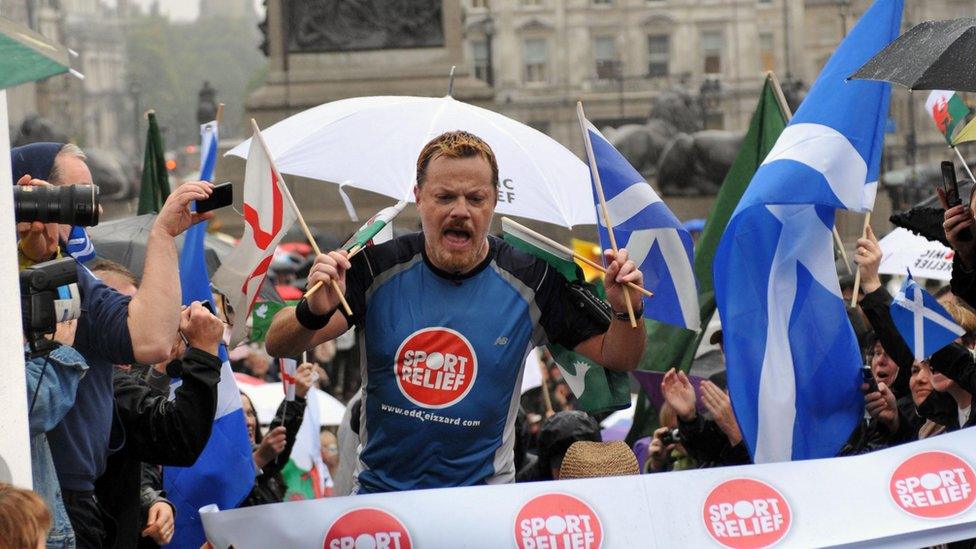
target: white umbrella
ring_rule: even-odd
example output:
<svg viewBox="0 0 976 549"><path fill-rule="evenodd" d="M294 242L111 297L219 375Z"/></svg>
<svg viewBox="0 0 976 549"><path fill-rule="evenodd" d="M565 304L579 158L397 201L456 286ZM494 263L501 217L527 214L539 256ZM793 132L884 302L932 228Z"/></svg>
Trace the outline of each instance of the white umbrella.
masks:
<svg viewBox="0 0 976 549"><path fill-rule="evenodd" d="M284 394L281 382L254 384L240 383L239 387L251 400L259 419L264 425L268 425L272 421L279 406L284 399ZM338 400L327 393L316 388L312 388L307 398L316 397L319 412L320 424L324 426L339 425L346 407Z"/></svg>
<svg viewBox="0 0 976 549"><path fill-rule="evenodd" d="M398 96L379 96L354 98L327 103L294 115L262 131L279 172L346 185L400 199L413 200L417 155L429 140L446 131L462 129L479 136L491 146L496 155L500 173L498 213L543 221L569 227L580 224L596 224L588 168L576 155L545 134L497 113L456 100L449 96L441 98ZM246 158L249 139L227 153Z"/></svg>
<svg viewBox="0 0 976 549"><path fill-rule="evenodd" d="M879 270L880 274L905 275L910 268L913 277L949 281L951 277L952 267L953 250L936 241L931 241L904 228L896 228L883 238L879 242L883 255Z"/></svg>

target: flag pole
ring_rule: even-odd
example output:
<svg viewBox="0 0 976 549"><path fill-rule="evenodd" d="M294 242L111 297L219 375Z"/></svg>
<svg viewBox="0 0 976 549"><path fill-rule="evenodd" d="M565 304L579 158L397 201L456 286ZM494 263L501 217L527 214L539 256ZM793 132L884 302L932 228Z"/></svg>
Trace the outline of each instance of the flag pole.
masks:
<svg viewBox="0 0 976 549"><path fill-rule="evenodd" d="M554 248L565 254L570 255L588 266L606 274L606 269L602 266L592 261L571 249L541 234L534 231L510 218L503 216L501 220L510 224L529 235ZM640 292L647 297L653 297L654 293L632 282L626 282L627 286Z"/></svg>
<svg viewBox="0 0 976 549"><path fill-rule="evenodd" d="M548 381L549 374L546 366L540 359L537 365L541 372L541 392L543 396L543 399L546 410L546 418L550 417L555 414L549 393Z"/></svg>
<svg viewBox="0 0 976 549"><path fill-rule="evenodd" d="M774 72L768 70L767 76L771 81L774 95L781 110L784 114L788 124L791 119L793 114L783 92L779 81ZM842 239L835 224L832 231L834 242L843 259L848 275L854 274L851 267L849 258L843 245Z"/></svg>
<svg viewBox="0 0 976 549"><path fill-rule="evenodd" d="M976 182L976 177L974 177L972 172L969 167L967 163L956 146L953 145L949 147L955 152L968 176L969 176L970 180Z"/></svg>
<svg viewBox="0 0 976 549"><path fill-rule="evenodd" d="M590 167L594 183L600 203L601 214L608 232L610 242L615 255L618 253L618 249L601 182L599 171L596 165L588 132L586 125L586 120L581 101L577 101L577 113L582 132L587 155L588 163ZM632 329L637 328L637 324L632 302L628 291L624 288L623 293Z"/></svg>
<svg viewBox="0 0 976 549"><path fill-rule="evenodd" d="M854 284L852 292L851 305L852 308L856 306L858 293L860 288L861 272L859 265L855 277ZM865 216L864 225L862 232L862 238L866 238L867 234L867 230L870 224L871 214L870 209Z"/></svg>
<svg viewBox="0 0 976 549"><path fill-rule="evenodd" d="M321 251L294 200L288 188L280 174L274 162L270 149L265 141L255 120L252 117L251 122L254 133L253 138L257 138L268 157L271 167L278 182L278 185L296 216L299 223L304 233L316 256L321 255ZM337 295L346 314L350 316L353 314L350 307L336 281L332 279L332 286Z"/></svg>

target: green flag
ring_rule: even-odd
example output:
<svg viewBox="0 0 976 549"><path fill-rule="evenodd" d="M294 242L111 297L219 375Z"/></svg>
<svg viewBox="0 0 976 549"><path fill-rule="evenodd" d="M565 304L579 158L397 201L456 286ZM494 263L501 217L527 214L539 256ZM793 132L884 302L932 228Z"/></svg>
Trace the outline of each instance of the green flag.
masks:
<svg viewBox="0 0 976 549"><path fill-rule="evenodd" d="M0 16L0 90L23 83L33 81L70 71L69 53L67 48L37 33L25 26Z"/></svg>
<svg viewBox="0 0 976 549"><path fill-rule="evenodd" d="M647 319L648 347L652 352L645 353L640 369L664 372L673 367L688 371L705 330L716 309L712 268L714 256L721 237L737 205L756 171L786 126L789 116L788 108L777 99L779 92L774 76L768 75L760 99L738 153L723 182L708 217L702 234L695 248L694 272L698 282L701 328L699 333ZM643 434L650 419L647 415L646 399L641 395L634 425L628 438L637 438Z"/></svg>
<svg viewBox="0 0 976 549"><path fill-rule="evenodd" d="M256 304L252 311L252 325L251 334L249 340L253 342L261 342L266 339L266 335L273 318L279 311L285 307L297 305L298 301L288 301L281 303L266 301Z"/></svg>
<svg viewBox="0 0 976 549"><path fill-rule="evenodd" d="M165 148L156 120L155 113L148 112L148 126L140 193L140 197L138 205L138 215L158 212L169 195L169 183L164 152Z"/></svg>
<svg viewBox="0 0 976 549"><path fill-rule="evenodd" d="M630 406L629 377L626 373L606 369L580 354L556 344L549 344L548 348L568 385L577 399L576 408L591 413L623 409ZM571 251L545 241L503 216L502 221L503 237L510 245L545 261L568 280L572 282L584 282L582 270L574 261Z"/></svg>
<svg viewBox="0 0 976 549"><path fill-rule="evenodd" d="M350 251L354 248L360 249L369 245L376 239L378 243L392 239L392 227L390 224L395 217L404 209L407 201L400 201L396 205L382 209L375 215L365 222L350 239L342 245L342 249ZM379 233L389 226L388 235L384 236Z"/></svg>

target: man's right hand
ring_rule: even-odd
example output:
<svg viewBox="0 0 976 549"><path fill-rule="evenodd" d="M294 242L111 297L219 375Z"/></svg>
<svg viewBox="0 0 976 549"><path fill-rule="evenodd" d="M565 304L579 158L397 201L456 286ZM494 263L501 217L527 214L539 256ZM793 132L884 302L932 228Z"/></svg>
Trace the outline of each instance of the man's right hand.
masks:
<svg viewBox="0 0 976 549"><path fill-rule="evenodd" d="M666 446L662 442L661 438L665 433L671 430L669 427L660 427L653 432L653 436L648 448L650 460L650 470L657 472L662 471L666 469L668 458L671 452L677 445L673 443Z"/></svg>
<svg viewBox="0 0 976 549"><path fill-rule="evenodd" d="M870 416L883 423L892 431L897 431L899 418L896 399L888 386L882 382L878 384L878 391L865 394L865 407ZM868 388L865 383L864 389Z"/></svg>
<svg viewBox="0 0 976 549"><path fill-rule="evenodd" d="M195 224L213 217L214 212L208 212L201 214L190 211L190 202L197 200L204 200L212 194L213 185L208 182L198 181L184 183L175 189L166 200L153 225L153 229L160 229L171 237L176 237Z"/></svg>
<svg viewBox="0 0 976 549"><path fill-rule="evenodd" d="M341 302L332 285L332 280L336 281L341 291L345 293L345 286L346 272L351 266L346 249L318 255L315 259L307 279L309 289L318 282L322 282L324 287L317 291L308 298L308 306L311 313L318 315L323 315L337 308Z"/></svg>
<svg viewBox="0 0 976 549"><path fill-rule="evenodd" d="M193 302L182 315L180 328L190 346L207 352L213 355L217 355L219 346L224 332L224 323L199 302Z"/></svg>
<svg viewBox="0 0 976 549"><path fill-rule="evenodd" d="M678 416L684 421L689 422L695 419L696 415L696 397L694 388L685 373L672 368L665 375L662 381L661 388L666 401L674 408Z"/></svg>
<svg viewBox="0 0 976 549"><path fill-rule="evenodd" d="M20 242L20 249L29 260L35 263L47 261L53 258L58 248L58 224L54 223L45 224L38 221L22 222L16 224L16 228ZM20 186L51 186L47 181L32 179L30 175L24 175L16 184Z"/></svg>
<svg viewBox="0 0 976 549"><path fill-rule="evenodd" d="M959 241L959 234L966 230L973 231L976 224L973 214L973 205L972 200L976 200L976 193L973 193L970 205L959 205L949 208L947 204L944 191L940 188L936 189L942 205L945 209L943 228L947 239L962 262L970 269L976 268L976 237L966 241Z"/></svg>

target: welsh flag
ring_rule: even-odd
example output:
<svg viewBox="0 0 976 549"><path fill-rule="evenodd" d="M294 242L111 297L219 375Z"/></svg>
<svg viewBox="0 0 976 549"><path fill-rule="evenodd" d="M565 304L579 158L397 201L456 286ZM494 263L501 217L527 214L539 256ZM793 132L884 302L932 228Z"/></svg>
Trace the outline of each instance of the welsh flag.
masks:
<svg viewBox="0 0 976 549"><path fill-rule="evenodd" d="M331 496L334 485L328 470L321 457L320 444L320 412L318 404L318 388L314 387L309 391L302 423L296 436L289 461L281 470L286 486L285 501L319 498Z"/></svg>
<svg viewBox="0 0 976 549"><path fill-rule="evenodd" d="M246 319L250 316L260 288L264 281L276 247L297 218L296 212L286 203L285 195L288 191L282 188L271 159L266 152L259 130L255 129L254 137L251 142L246 164L243 197L244 233L240 241L214 275L213 282L230 300L240 322L234 323L230 346L235 347L245 338Z"/></svg>
<svg viewBox="0 0 976 549"><path fill-rule="evenodd" d="M349 251L384 242L392 239L392 221L405 207L407 201L400 201L396 205L382 209L376 214L364 223L357 231L341 248Z"/></svg>
<svg viewBox="0 0 976 549"><path fill-rule="evenodd" d="M953 144L952 137L956 128L962 123L971 111L957 92L946 90L934 90L930 94L925 103L926 110L932 118L937 128L941 132L948 143Z"/></svg>
<svg viewBox="0 0 976 549"><path fill-rule="evenodd" d="M576 408L591 413L623 409L630 406L629 378L626 373L606 369L585 357L559 345L551 344L548 348L568 385L577 399ZM584 282L583 273L568 250L554 246L537 238L503 216L502 221L503 238L510 245L545 261L568 280L572 282Z"/></svg>

